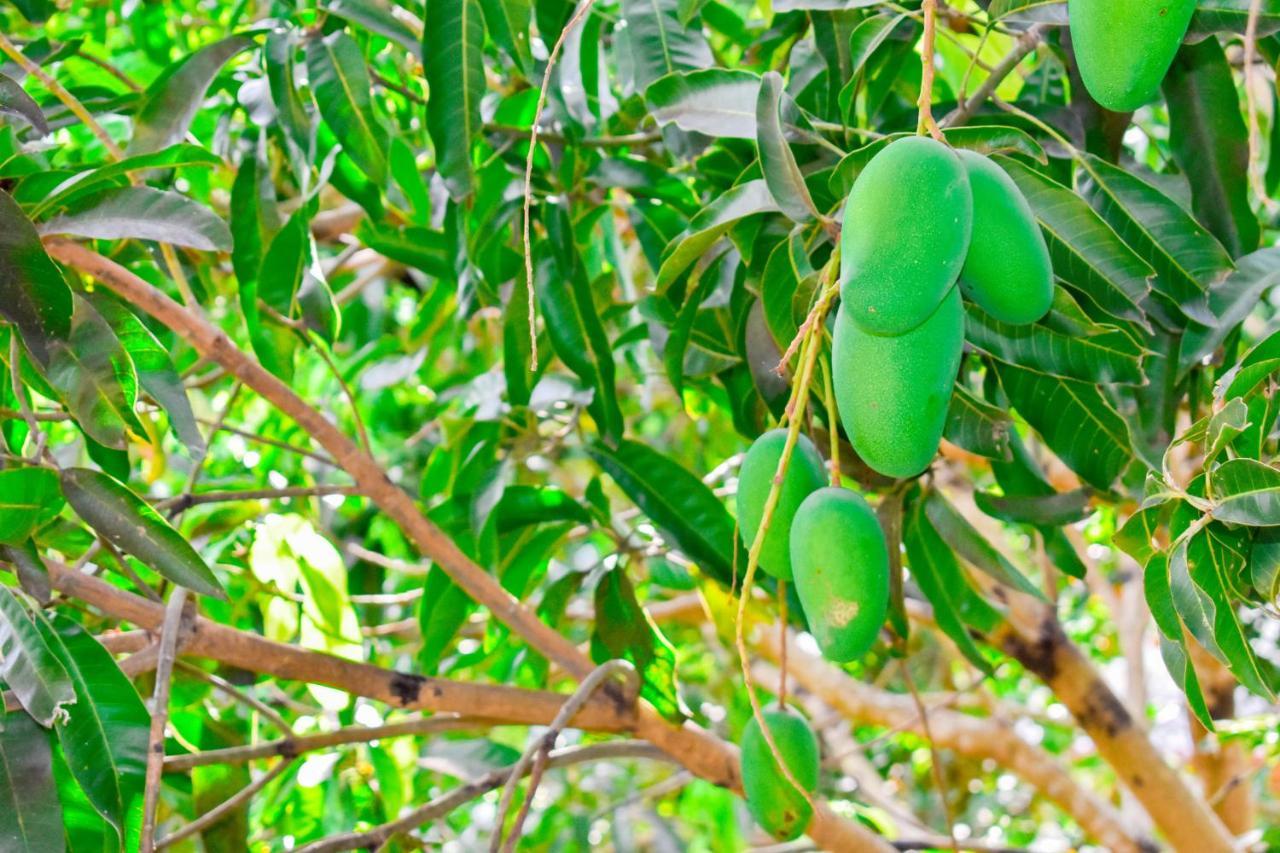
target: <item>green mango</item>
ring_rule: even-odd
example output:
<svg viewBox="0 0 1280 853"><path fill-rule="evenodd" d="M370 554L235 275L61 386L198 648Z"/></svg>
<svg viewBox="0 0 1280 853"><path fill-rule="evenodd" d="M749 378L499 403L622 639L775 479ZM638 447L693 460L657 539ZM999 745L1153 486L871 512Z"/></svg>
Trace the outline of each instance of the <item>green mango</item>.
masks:
<svg viewBox="0 0 1280 853"><path fill-rule="evenodd" d="M1068 8L1071 38L1080 75L1090 95L1104 108L1118 112L1133 111L1154 99L1188 30L1196 4L1195 0L1069 0Z"/></svg>
<svg viewBox="0 0 1280 853"><path fill-rule="evenodd" d="M1007 173L986 156L970 150L959 150L958 154L967 171L973 196L973 235L960 277L960 284L965 295L996 320L1017 325L1037 322L1049 311L1053 298L1053 272L1048 248L1030 205Z"/></svg>
<svg viewBox="0 0 1280 853"><path fill-rule="evenodd" d="M860 495L844 488L828 487L812 493L798 509L791 530L791 548L794 582L810 629L826 659L843 663L861 658L873 646L887 613L889 598L889 558L884 536L874 511Z"/></svg>
<svg viewBox="0 0 1280 853"><path fill-rule="evenodd" d="M756 821L767 833L781 840L794 840L804 833L812 817L812 808L802 793L787 781L775 760L758 722L753 715L745 727L740 744L743 786L749 810ZM819 746L816 736L804 718L784 708L770 708L762 713L780 755L793 776L811 795L816 790L820 768Z"/></svg>
<svg viewBox="0 0 1280 853"><path fill-rule="evenodd" d="M963 303L958 288L953 288L931 317L913 331L899 337L879 337L863 330L842 306L836 317L832 359L834 389L839 415L852 444L865 463L882 475L901 478L914 476L926 469L936 454L944 428L953 387L963 351L964 333Z"/></svg>
<svg viewBox="0 0 1280 853"><path fill-rule="evenodd" d="M758 567L777 578L789 581L792 577L789 537L792 520L799 506L809 494L825 485L827 481L824 462L809 438L799 435L760 554ZM745 456L740 470L736 500L739 525L748 550L754 543L786 440L786 429L776 429L765 433L755 440Z"/></svg>
<svg viewBox="0 0 1280 853"><path fill-rule="evenodd" d="M973 199L965 169L954 151L928 137L908 137L890 143L871 160L858 177L846 203L841 240L841 297L849 318L870 334L890 336L903 334L927 321L957 279L964 262L972 231Z"/></svg>

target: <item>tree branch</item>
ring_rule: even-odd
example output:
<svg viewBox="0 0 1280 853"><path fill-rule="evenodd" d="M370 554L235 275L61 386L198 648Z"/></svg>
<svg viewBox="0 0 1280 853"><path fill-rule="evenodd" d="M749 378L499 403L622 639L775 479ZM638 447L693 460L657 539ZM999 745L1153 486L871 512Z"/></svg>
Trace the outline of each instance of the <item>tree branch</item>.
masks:
<svg viewBox="0 0 1280 853"><path fill-rule="evenodd" d="M393 483L380 465L280 380L233 344L226 334L119 264L69 240L52 238L45 245L56 260L89 275L176 333L201 355L218 364L288 416L321 445L381 510L397 523L422 554L430 558L475 601L487 607L494 616L538 651L580 681L595 668L589 657L506 591L493 576L466 556L438 527L425 518L411 497ZM704 779L741 792L738 751L713 735L688 723L680 727L667 722L646 704L639 711L634 730ZM830 849L888 851L892 846L854 820L840 817L820 803L807 833L817 843ZM384 675L375 667L369 667L377 673L369 687L386 688ZM290 653L302 652L284 645ZM414 687L415 700L421 689Z"/></svg>

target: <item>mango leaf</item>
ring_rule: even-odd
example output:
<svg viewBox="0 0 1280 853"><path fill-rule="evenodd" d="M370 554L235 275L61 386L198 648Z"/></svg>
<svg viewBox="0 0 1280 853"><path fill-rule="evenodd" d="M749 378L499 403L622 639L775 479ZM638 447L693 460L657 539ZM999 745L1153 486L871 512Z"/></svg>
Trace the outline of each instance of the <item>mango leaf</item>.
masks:
<svg viewBox="0 0 1280 853"><path fill-rule="evenodd" d="M1262 697L1272 699L1274 695L1249 642L1248 637L1236 611L1235 596L1236 579L1241 577L1247 569L1247 557L1242 537L1216 525L1210 525L1190 538L1185 550L1187 567L1191 580L1203 594L1202 599L1217 647L1227 665L1242 684Z"/></svg>
<svg viewBox="0 0 1280 853"><path fill-rule="evenodd" d="M769 71L761 79L756 107L757 148L766 184L782 212L797 222L809 221L818 214L802 173L788 144L782 117L784 85L782 78L776 71Z"/></svg>
<svg viewBox="0 0 1280 853"><path fill-rule="evenodd" d="M734 521L720 500L699 478L668 457L641 443L623 439L615 449L598 442L588 447L589 454L641 510L663 531L669 542L698 564L707 573L728 586L733 580L736 531ZM745 571L745 554L741 554L738 575Z"/></svg>
<svg viewBox="0 0 1280 853"><path fill-rule="evenodd" d="M810 262L803 229L797 227L773 249L766 263L760 285L763 317L774 342L780 350L786 348L797 334L799 325L808 310L818 279L817 273Z"/></svg>
<svg viewBox="0 0 1280 853"><path fill-rule="evenodd" d="M0 316L16 327L28 352L42 365L48 365L53 344L70 336L73 307L71 293L60 270L47 255L35 229L11 196L0 189Z"/></svg>
<svg viewBox="0 0 1280 853"><path fill-rule="evenodd" d="M423 594L419 604L417 616L422 638L422 645L415 658L423 673L430 675L438 672L441 660L459 631L476 607L474 601L437 566L433 566L424 581Z"/></svg>
<svg viewBox="0 0 1280 853"><path fill-rule="evenodd" d="M208 208L178 193L139 186L108 190L73 211L58 216L37 226L40 234L67 234L98 239L138 239L151 240L208 251L227 250L231 248L231 236L226 224Z"/></svg>
<svg viewBox="0 0 1280 853"><path fill-rule="evenodd" d="M591 516L585 508L560 488L552 486L540 487L514 484L506 487L492 513L499 533L505 534L523 527L550 522L570 521L579 524L591 524Z"/></svg>
<svg viewBox="0 0 1280 853"><path fill-rule="evenodd" d="M1280 531L1273 528L1264 528L1257 531L1249 557L1250 581L1261 601L1273 604L1280 602Z"/></svg>
<svg viewBox="0 0 1280 853"><path fill-rule="evenodd" d="M46 642L25 608L7 587L0 586L0 680L4 681L27 713L38 723L47 728L66 711L63 706L76 702L76 696L68 674L60 660ZM12 717L5 717L6 726Z"/></svg>
<svg viewBox="0 0 1280 853"><path fill-rule="evenodd" d="M979 398L961 385L957 383L950 403L944 435L948 441L972 453L992 459L1008 459L1010 452L1009 437L1012 426L1012 420L1009 414Z"/></svg>
<svg viewBox="0 0 1280 853"><path fill-rule="evenodd" d="M593 661L599 664L611 659L628 660L634 665L641 680L640 692L663 717L673 722L681 722L690 715L679 694L676 673L675 649L636 600L634 588L620 564L606 573L599 581L594 592L595 616L591 641L591 654Z"/></svg>
<svg viewBox="0 0 1280 853"><path fill-rule="evenodd" d="M1146 564L1160 552L1160 545L1157 535L1162 524L1166 522L1173 507L1171 503L1162 501L1139 509L1130 516L1113 536L1113 544L1142 564Z"/></svg>
<svg viewBox="0 0 1280 853"><path fill-rule="evenodd" d="M1137 176L1090 154L1084 154L1080 161L1087 179L1081 189L1083 194L1124 240L1156 270L1155 287L1175 302L1188 317L1201 323L1214 322L1205 300L1206 291L1233 269L1233 263L1225 248L1184 209L1154 186Z"/></svg>
<svg viewBox="0 0 1280 853"><path fill-rule="evenodd" d="M1041 374L1003 363L996 369L1011 403L1044 440L1051 450L1089 485L1105 491L1133 459L1127 425L1094 384Z"/></svg>
<svg viewBox="0 0 1280 853"><path fill-rule="evenodd" d="M976 505L986 514L1007 522L1030 524L1040 526L1057 527L1078 522L1090 514L1089 504L1092 493L1087 487L1070 491L1041 496L1000 496L985 492L975 492L974 497Z"/></svg>
<svg viewBox="0 0 1280 853"><path fill-rule="evenodd" d="M975 528L951 504L940 492L930 491L923 501L925 513L934 529L955 551L965 562L1003 584L1039 599L1044 600L1043 593L1011 563Z"/></svg>
<svg viewBox="0 0 1280 853"><path fill-rule="evenodd" d="M1150 279L1156 274L1083 199L1070 189L1011 159L999 155L996 160L1014 180L1034 211L1048 242L1056 275L1095 303L1110 316L1142 323L1145 316L1140 307L1150 289Z"/></svg>
<svg viewBox="0 0 1280 853"><path fill-rule="evenodd" d="M1216 321L1207 326L1194 324L1187 329L1180 349L1179 368L1184 372L1215 352L1231 332L1258 306L1258 301L1263 294L1280 282L1280 247L1267 247L1237 260L1236 270L1209 292L1209 308Z"/></svg>
<svg viewBox="0 0 1280 853"><path fill-rule="evenodd" d="M1062 334L1045 325L1014 325L995 320L973 304L967 308L966 339L979 350L1001 361L1041 373L1089 382L1105 382L1140 385L1146 381L1142 368L1143 350L1125 333L1117 329L1090 336Z"/></svg>
<svg viewBox="0 0 1280 853"><path fill-rule="evenodd" d="M112 329L85 298L75 296L70 339L53 345L46 376L82 430L92 439L109 448L121 450L125 449L127 429L139 435L146 434L134 412L137 399L137 376L131 359Z"/></svg>
<svg viewBox="0 0 1280 853"><path fill-rule="evenodd" d="M87 296L101 317L110 325L131 359L141 385L167 413L175 433L185 444L194 459L204 453L205 443L197 425L185 388L168 352L139 317L108 292L97 290Z"/></svg>
<svg viewBox="0 0 1280 853"><path fill-rule="evenodd" d="M389 134L374 111L372 103L372 82L363 56L357 43L340 29L323 38L312 39L307 43L306 60L310 85L321 116L336 135L344 150L371 180L379 184L387 183Z"/></svg>
<svg viewBox="0 0 1280 853"><path fill-rule="evenodd" d="M73 200L88 196L130 174L153 169L172 169L180 167L218 167L223 164L221 158L201 146L188 143L178 143L158 151L129 157L75 174L62 182L46 197L31 208L33 218L40 219L45 212L67 204Z"/></svg>
<svg viewBox="0 0 1280 853"><path fill-rule="evenodd" d="M408 14L408 10L402 8L393 13L392 4L378 0L329 0L324 4L327 9L335 14L357 23L369 31L379 34L396 43L422 61L422 42L414 33L413 29L397 15Z"/></svg>
<svg viewBox="0 0 1280 853"><path fill-rule="evenodd" d="M111 655L93 636L72 620L59 616L52 622L42 614L37 614L36 624L43 638L65 667L75 691L76 702L67 709L67 719L54 725L69 767L94 808L122 834L126 829L129 813L142 798L149 740L150 715L132 684L120 669Z"/></svg>
<svg viewBox="0 0 1280 853"><path fill-rule="evenodd" d="M39 106L25 91L19 83L6 75L0 73L0 114L4 114L18 116L38 131L41 136L47 135L50 131L43 112Z"/></svg>
<svg viewBox="0 0 1280 853"><path fill-rule="evenodd" d="M9 562L16 572L21 589L43 606L49 604L52 598L52 591L48 572L33 541L29 540L16 545L0 545L0 559Z"/></svg>
<svg viewBox="0 0 1280 853"><path fill-rule="evenodd" d="M126 151L129 156L158 151L182 140L202 103L207 89L224 65L233 57L255 43L249 35L235 35L202 48L172 64L148 89L134 119L133 135Z"/></svg>
<svg viewBox="0 0 1280 853"><path fill-rule="evenodd" d="M62 493L80 517L117 548L130 554L171 581L199 593L225 599L226 595L217 579L204 561L180 533L124 485L105 474L85 468L65 468L61 475Z"/></svg>
<svg viewBox="0 0 1280 853"><path fill-rule="evenodd" d="M700 69L712 66L713 58L710 48L699 27L685 25L679 18L677 0L622 0L621 13L626 25L625 45L629 53L635 91L645 91L655 80L674 72Z"/></svg>
<svg viewBox="0 0 1280 853"><path fill-rule="evenodd" d="M485 90L483 59L484 25L479 0L431 0L426 5L423 42L425 73L429 88L429 106L427 110L427 126L435 151L437 167L452 197L459 200L472 192L471 147L481 128L480 102Z"/></svg>
<svg viewBox="0 0 1280 853"><path fill-rule="evenodd" d="M694 131L721 138L755 139L757 135L757 103L761 87L761 78L750 71L709 68L700 70L670 73L656 80L645 89L645 100L651 115L660 125L673 124L685 131Z"/></svg>
<svg viewBox="0 0 1280 853"><path fill-rule="evenodd" d="M1254 0L1199 0L1188 34L1188 41L1198 41L1219 32L1233 32L1243 36L1246 32ZM1275 0L1263 0L1258 4L1257 33L1259 37L1271 34L1280 29L1280 3Z"/></svg>
<svg viewBox="0 0 1280 853"><path fill-rule="evenodd" d="M1191 710L1208 731L1215 731L1215 726L1206 704L1194 667L1187 652L1184 632L1174 601L1170 584L1169 559L1162 553L1157 553L1147 563L1144 570L1144 594L1160 634L1161 655L1169 674L1182 688Z"/></svg>
<svg viewBox="0 0 1280 853"><path fill-rule="evenodd" d="M304 157L313 156L315 145L315 130L308 107L303 101L295 84L295 57L299 32L292 29L278 29L268 34L264 47L264 62L271 98L276 110L277 121Z"/></svg>
<svg viewBox="0 0 1280 853"><path fill-rule="evenodd" d="M777 206L764 180L753 180L730 189L709 204L691 220L685 232L671 242L665 252L655 285L657 291L662 291L699 258L734 225L745 217L760 213L777 211Z"/></svg>
<svg viewBox="0 0 1280 853"><path fill-rule="evenodd" d="M1251 526L1280 526L1280 470L1255 460L1241 458L1227 461L1211 471L1209 478L1210 491L1213 501L1212 516L1220 521Z"/></svg>
<svg viewBox="0 0 1280 853"><path fill-rule="evenodd" d="M11 545L21 545L40 527L58 514L64 503L58 488L56 473L50 469L33 467L0 469L0 543Z"/></svg>
<svg viewBox="0 0 1280 853"><path fill-rule="evenodd" d="M4 716L4 725L0 729L0 849L37 853L63 853L65 848L63 817L54 780L49 736L36 725L32 718L21 712Z"/></svg>
<svg viewBox="0 0 1280 853"><path fill-rule="evenodd" d="M1191 184L1193 208L1197 218L1219 239L1233 257L1238 257L1257 249L1261 229L1250 204L1248 182L1248 132L1242 116L1233 73L1223 48L1214 37L1182 46L1162 85L1169 108L1170 145L1175 160Z"/></svg>
<svg viewBox="0 0 1280 853"><path fill-rule="evenodd" d="M930 603L938 626L956 645L965 658L981 671L990 673L993 669L970 635L968 625L990 629L1002 619L998 613L975 594L951 550L941 538L926 516L923 500L915 500L907 515L903 537L911 576Z"/></svg>

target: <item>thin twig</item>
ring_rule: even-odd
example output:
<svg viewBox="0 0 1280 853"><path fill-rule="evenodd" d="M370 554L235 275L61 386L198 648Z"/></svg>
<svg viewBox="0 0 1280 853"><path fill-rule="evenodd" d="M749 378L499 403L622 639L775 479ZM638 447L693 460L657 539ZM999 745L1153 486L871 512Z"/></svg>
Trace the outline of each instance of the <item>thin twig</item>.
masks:
<svg viewBox="0 0 1280 853"><path fill-rule="evenodd" d="M286 771L293 763L292 758L282 758L273 765L271 769L245 787L211 809L172 833L157 840L154 849L162 849L192 836L217 823L229 814L245 804L267 785Z"/></svg>
<svg viewBox="0 0 1280 853"><path fill-rule="evenodd" d="M1041 25L1034 25L1025 31L1017 40L1013 48L990 73L973 95L965 100L948 114L940 123L943 128L959 125L967 121L995 91L1004 80L1016 69L1023 59L1037 48L1044 36L1045 28Z"/></svg>
<svg viewBox="0 0 1280 853"><path fill-rule="evenodd" d="M349 496L359 496L363 491L356 485L317 485L302 487L288 487L276 489L262 489L235 491L221 491L193 494L184 494L154 502L155 507L164 509L187 508L198 505L265 500L280 500L304 497Z"/></svg>
<svg viewBox="0 0 1280 853"><path fill-rule="evenodd" d="M159 656L156 670L145 780L144 807L140 846L143 853L151 853L154 849L155 825L165 750L165 735L168 719L168 707L172 676L188 593L185 588L179 586L174 588L166 608L159 646Z"/></svg>
<svg viewBox="0 0 1280 853"><path fill-rule="evenodd" d="M209 684L234 700L245 705L261 714L279 731L286 736L292 736L292 728L277 711L255 697L238 689L224 678L183 661L175 661L175 667L183 672Z"/></svg>
<svg viewBox="0 0 1280 853"><path fill-rule="evenodd" d="M583 679L575 691L569 697L546 731L531 743L510 771L498 808L494 832L490 845L490 853L513 850L521 834L523 823L531 804L548 756L561 732L581 709L610 678L616 675L624 675L628 681L628 692L634 695L639 687L638 677L634 666L625 660L615 659L604 662ZM503 828L521 778L530 772L530 783L524 800L505 845L502 842Z"/></svg>
<svg viewBox="0 0 1280 853"><path fill-rule="evenodd" d="M347 400L360 442L366 453L372 456L374 452L363 418L359 412L357 399L349 384L343 376L336 362L327 348L314 332L307 330L303 336L310 338L313 347L328 367L341 388L343 393Z"/></svg>
<svg viewBox="0 0 1280 853"><path fill-rule="evenodd" d="M932 775L942 807L952 848L957 853L960 849L954 831L951 810L946 794L946 787L943 779L934 737L930 727L928 712L921 699L913 679L909 672L905 658L899 659L902 676L914 703L927 741L930 754Z"/></svg>
<svg viewBox="0 0 1280 853"><path fill-rule="evenodd" d="M522 237L526 278L528 320L531 351L531 370L536 372L538 365L536 318L536 309L530 223L532 198L532 173L539 132L539 127L551 82L551 77L564 42L577 24L590 12L594 0L583 0L582 4L570 19L560 33L548 57L529 133L529 146L526 158L523 204L523 230Z"/></svg>
<svg viewBox="0 0 1280 853"><path fill-rule="evenodd" d="M935 45L937 0L923 0L924 32L921 52L922 56L922 76L921 93L918 101L919 115L917 133L922 134L927 131L935 140L945 143L945 139L932 114L932 100L934 79L936 74L935 61Z"/></svg>

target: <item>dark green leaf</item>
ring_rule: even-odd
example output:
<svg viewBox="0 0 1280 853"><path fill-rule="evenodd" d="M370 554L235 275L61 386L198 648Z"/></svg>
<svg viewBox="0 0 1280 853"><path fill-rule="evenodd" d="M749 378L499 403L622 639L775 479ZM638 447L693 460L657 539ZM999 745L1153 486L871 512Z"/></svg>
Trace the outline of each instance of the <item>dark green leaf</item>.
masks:
<svg viewBox="0 0 1280 853"><path fill-rule="evenodd" d="M39 106L23 89L20 84L4 74L0 74L0 114L5 114L18 116L35 128L43 136L50 132L42 110Z"/></svg>
<svg viewBox="0 0 1280 853"><path fill-rule="evenodd" d="M656 287L661 292L691 265L705 254L711 246L728 232L730 228L745 217L764 212L776 211L777 207L764 180L755 180L735 187L714 200L690 221L688 228L667 247L657 278Z"/></svg>
<svg viewBox="0 0 1280 853"><path fill-rule="evenodd" d="M1157 535L1160 527L1167 519L1173 506L1165 501L1148 506L1144 506L1132 514L1116 532L1113 537L1113 544L1142 564L1149 562L1160 551L1160 545Z"/></svg>
<svg viewBox="0 0 1280 853"><path fill-rule="evenodd" d="M33 541L28 540L17 545L0 545L0 560L4 560L12 564L17 575L21 589L43 606L51 601L52 591L48 572Z"/></svg>
<svg viewBox="0 0 1280 853"><path fill-rule="evenodd" d="M777 72L770 71L761 79L756 108L757 148L766 183L781 211L797 222L806 221L816 216L817 212L803 175L788 144L781 114L784 86L782 78Z"/></svg>
<svg viewBox="0 0 1280 853"><path fill-rule="evenodd" d="M476 605L468 595L459 587L437 566L432 566L425 581L417 615L422 637L422 645L417 655L417 661L423 673L431 675L439 671L440 662Z"/></svg>
<svg viewBox="0 0 1280 853"><path fill-rule="evenodd" d="M1259 223L1250 205L1248 185L1249 159L1248 132L1241 111L1232 69L1217 38L1208 38L1198 43L1183 45L1164 82L1164 90L1169 106L1170 144L1176 161L1190 181L1195 214L1236 258L1258 248L1260 234Z"/></svg>
<svg viewBox="0 0 1280 853"><path fill-rule="evenodd" d="M0 586L0 679L6 683L27 713L42 726L48 727L65 712L63 707L76 701L75 693L68 674L57 656L46 642L25 608L7 587ZM5 727L12 717L5 717Z"/></svg>
<svg viewBox="0 0 1280 853"><path fill-rule="evenodd" d="M124 485L102 473L82 468L66 468L61 476L63 494L80 517L117 548L130 554L171 581L197 592L217 598L226 598L225 592L208 566L180 533Z"/></svg>
<svg viewBox="0 0 1280 853"><path fill-rule="evenodd" d="M1213 503L1212 516L1220 521L1251 526L1280 526L1280 470L1254 460L1240 458L1224 462L1210 473L1209 482Z"/></svg>
<svg viewBox="0 0 1280 853"><path fill-rule="evenodd" d="M732 582L736 532L733 520L720 500L701 480L670 458L641 443L624 440L614 449L598 443L589 447L590 454L632 500L665 534L670 542L712 576L726 585Z"/></svg>
<svg viewBox="0 0 1280 853"><path fill-rule="evenodd" d="M679 19L679 0L623 0L621 7L622 18L625 22L625 48L629 53L635 91L645 91L652 82L674 72L709 68L714 63L711 50L699 27L686 25Z"/></svg>
<svg viewBox="0 0 1280 853"><path fill-rule="evenodd" d="M689 714L679 694L676 673L675 651L658 627L636 601L633 585L620 565L607 572L598 582L594 595L595 620L591 643L592 659L598 664L614 658L632 662L641 678L640 692L666 720L682 722Z"/></svg>
<svg viewBox="0 0 1280 853"><path fill-rule="evenodd" d="M27 351L41 364L48 364L53 344L70 336L73 307L71 293L60 270L47 255L34 228L10 195L0 189L0 316L17 327Z"/></svg>
<svg viewBox="0 0 1280 853"><path fill-rule="evenodd" d="M761 87L760 77L750 71L714 68L666 74L645 89L645 99L652 117L662 125L673 123L682 130L694 131L721 138L755 139L757 135L757 102Z"/></svg>
<svg viewBox="0 0 1280 853"><path fill-rule="evenodd" d="M1142 385L1146 380L1142 370L1143 350L1124 331L1112 330L1089 336L1061 334L1047 325L1014 325L995 320L973 304L967 309L966 339L980 350L1004 362L1041 373L1089 382L1105 382Z"/></svg>
<svg viewBox="0 0 1280 853"><path fill-rule="evenodd" d="M255 43L248 35L235 35L205 47L171 65L147 90L142 104L134 118L134 131L126 153L134 155L158 151L182 140L201 105L206 91L223 66L233 57Z"/></svg>
<svg viewBox="0 0 1280 853"><path fill-rule="evenodd" d="M924 500L924 509L931 525L965 562L1005 585L1037 598L1043 599L1043 593L1015 567L937 491L931 491Z"/></svg>
<svg viewBox="0 0 1280 853"><path fill-rule="evenodd" d="M345 151L373 182L386 184L388 169L388 133L372 106L372 84L364 58L357 43L343 31L336 31L325 37L309 40L306 51L306 61L311 89L321 115L337 137Z"/></svg>
<svg viewBox="0 0 1280 853"><path fill-rule="evenodd" d="M422 44L411 28L398 15L408 13L406 9L400 8L396 12L392 12L392 4L378 0L329 0L325 4L330 11L359 24L368 30L379 34L400 45L421 61L422 57Z"/></svg>
<svg viewBox="0 0 1280 853"><path fill-rule="evenodd" d="M130 157L73 175L57 186L51 193L32 208L32 216L37 219L45 212L101 190L106 185L117 181L124 176L134 173L154 169L171 169L179 167L218 167L222 165L222 159L201 146L187 143L178 143L155 152Z"/></svg>
<svg viewBox="0 0 1280 853"><path fill-rule="evenodd" d="M1210 292L1209 307L1216 320L1211 326L1192 325L1187 331L1180 351L1180 369L1185 371L1213 353L1249 314L1257 307L1259 298L1280 281L1280 248L1272 247L1259 250L1237 260L1237 270Z"/></svg>
<svg viewBox="0 0 1280 853"><path fill-rule="evenodd" d="M479 0L428 0L424 20L423 54L425 58L425 74L429 88L427 125L435 151L437 166L452 196L457 199L467 196L472 190L471 147L480 129L480 102L485 90L483 59L484 24Z"/></svg>
<svg viewBox="0 0 1280 853"><path fill-rule="evenodd" d="M49 737L26 714L16 713L5 716L0 731L0 849L30 853L62 853L65 849L62 814L54 781Z"/></svg>
<svg viewBox="0 0 1280 853"><path fill-rule="evenodd" d="M1092 490L1082 488L1071 491L1042 496L999 496L984 492L975 492L974 497L976 505L987 515L1009 522L1056 527L1077 522L1088 516L1091 511L1089 507Z"/></svg>
<svg viewBox="0 0 1280 853"><path fill-rule="evenodd" d="M178 193L137 186L109 190L70 211L38 226L41 234L68 234L99 239L146 239L208 251L229 250L232 246L230 233L225 223L208 208Z"/></svg>
<svg viewBox="0 0 1280 853"><path fill-rule="evenodd" d="M1009 414L979 398L957 383L951 400L944 434L947 440L969 452L992 459L1007 459L1010 452L1009 437L1012 426L1012 420Z"/></svg>

